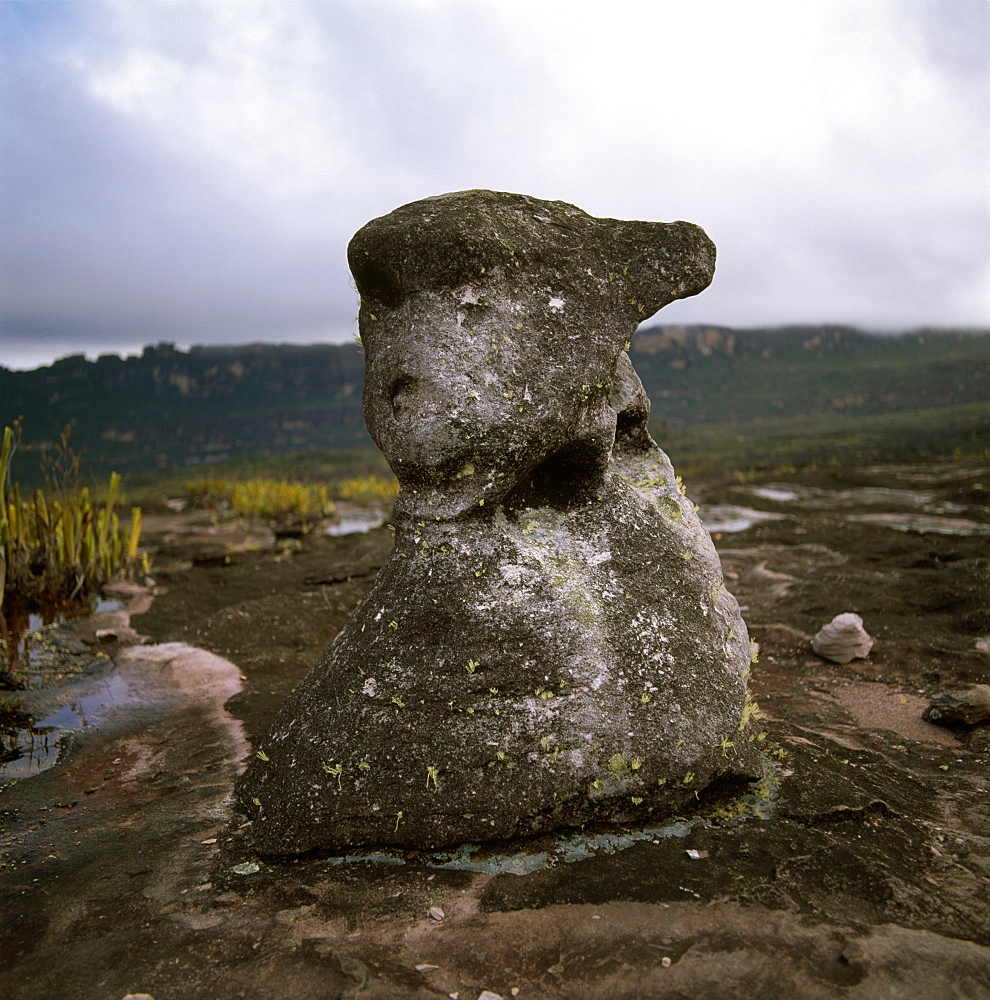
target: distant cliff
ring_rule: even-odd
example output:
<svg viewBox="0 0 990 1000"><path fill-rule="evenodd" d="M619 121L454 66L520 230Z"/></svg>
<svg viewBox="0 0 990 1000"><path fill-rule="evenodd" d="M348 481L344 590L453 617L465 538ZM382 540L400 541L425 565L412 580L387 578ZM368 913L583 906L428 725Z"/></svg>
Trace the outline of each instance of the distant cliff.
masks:
<svg viewBox="0 0 990 1000"><path fill-rule="evenodd" d="M844 326L803 326L750 330L703 326L668 326L639 330L632 343L631 356L653 404L652 417L673 427L835 414L870 416L981 402L990 405L990 331L919 330L897 336L877 336Z"/></svg>
<svg viewBox="0 0 990 1000"><path fill-rule="evenodd" d="M50 366L27 372L0 371L0 421L7 423L18 416L24 416L24 441L33 447L56 440L62 429L71 422L73 447L87 450L87 468L97 461L123 471L209 463L257 453L273 454L312 449L339 449L369 444L361 410L363 360L357 345L198 347L183 352L161 343L145 349L141 357L125 359L108 354L91 363L82 354L65 358Z"/></svg>
<svg viewBox="0 0 990 1000"><path fill-rule="evenodd" d="M248 455L348 448L368 444L361 408L363 359L358 345L198 347L185 352L163 343L127 360L108 354L91 363L79 354L27 373L0 369L0 425L24 417L24 442L33 448L54 441L71 422L73 447L87 452L86 467L95 473L112 467L122 472L152 468L202 465ZM829 414L872 416L968 403L987 403L990 380L990 332L920 330L897 337L875 336L845 327L825 326L746 330L706 326L662 326L639 330L630 352L653 404L653 420L658 429Z"/></svg>

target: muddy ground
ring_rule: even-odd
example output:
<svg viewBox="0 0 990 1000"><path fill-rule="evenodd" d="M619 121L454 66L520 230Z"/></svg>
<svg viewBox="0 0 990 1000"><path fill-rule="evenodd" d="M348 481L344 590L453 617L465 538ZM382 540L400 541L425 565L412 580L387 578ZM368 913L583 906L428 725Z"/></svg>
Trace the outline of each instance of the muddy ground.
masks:
<svg viewBox="0 0 990 1000"><path fill-rule="evenodd" d="M532 861L551 840L464 851L460 868L442 868L439 856L257 858L227 800L233 779L287 693L308 670L365 592L390 548L389 531L278 542L264 527L198 524L186 514L150 518L146 536L156 549L153 601L133 595L131 626L151 643L137 646L119 611L99 641L93 619L67 625L50 638L60 655L58 677L23 695L35 715L91 705L91 719L61 741L56 765L0 786L2 912L0 922L0 997L117 1000L136 992L167 1000L480 997L484 990L505 998L750 998L782 994L796 998L990 998L990 728L948 729L921 719L931 695L943 689L990 681L990 471L961 463L766 476L739 483L689 482L717 542L728 579L761 650L752 683L766 717L768 778L748 796L767 818L735 819L739 804L710 793L696 807L707 820L634 841L637 830L615 831L580 860L542 865ZM838 667L811 653L810 635L844 610L860 613L877 644L868 658Z"/></svg>

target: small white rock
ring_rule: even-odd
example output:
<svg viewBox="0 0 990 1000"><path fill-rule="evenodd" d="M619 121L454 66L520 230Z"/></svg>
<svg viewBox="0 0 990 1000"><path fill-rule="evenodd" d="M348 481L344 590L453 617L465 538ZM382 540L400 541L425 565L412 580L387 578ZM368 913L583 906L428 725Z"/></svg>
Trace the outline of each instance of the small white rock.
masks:
<svg viewBox="0 0 990 1000"><path fill-rule="evenodd" d="M428 909L428 916L433 920L439 922L445 920L445 912L439 907L435 906Z"/></svg>
<svg viewBox="0 0 990 1000"><path fill-rule="evenodd" d="M862 618L857 614L848 612L836 616L833 620L824 626L812 639L812 648L819 655L838 664L845 664L856 658L865 658L870 652L875 642L864 629Z"/></svg>
<svg viewBox="0 0 990 1000"><path fill-rule="evenodd" d="M478 1000L503 1000L502 996L487 990L485 990L479 995Z"/></svg>

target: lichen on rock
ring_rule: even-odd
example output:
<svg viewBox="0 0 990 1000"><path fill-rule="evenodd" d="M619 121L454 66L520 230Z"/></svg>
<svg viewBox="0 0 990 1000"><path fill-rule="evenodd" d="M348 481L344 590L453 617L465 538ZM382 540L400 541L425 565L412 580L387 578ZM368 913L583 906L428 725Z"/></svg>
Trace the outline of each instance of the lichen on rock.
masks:
<svg viewBox="0 0 990 1000"><path fill-rule="evenodd" d="M364 399L367 424L401 483L394 511L395 547L367 597L303 683L286 701L266 742L239 782L237 794L261 852L284 853L376 843L423 848L531 833L592 821L630 821L678 809L718 776L754 773L753 709L746 690L751 648L736 602L725 589L715 548L666 457L648 434L649 401L624 350L640 321L671 301L703 291L714 273L714 246L696 226L592 218L572 205L489 191L469 191L419 201L366 224L351 241L348 258L361 296L360 328L367 364Z"/></svg>

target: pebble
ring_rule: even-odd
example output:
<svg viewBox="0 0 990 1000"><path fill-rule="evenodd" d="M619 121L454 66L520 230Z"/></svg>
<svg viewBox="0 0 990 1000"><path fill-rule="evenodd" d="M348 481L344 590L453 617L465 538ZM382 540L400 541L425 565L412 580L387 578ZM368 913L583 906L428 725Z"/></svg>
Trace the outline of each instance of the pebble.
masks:
<svg viewBox="0 0 990 1000"><path fill-rule="evenodd" d="M433 920L439 922L443 921L445 917L444 911L440 907L434 906L429 909L428 916Z"/></svg>
<svg viewBox="0 0 990 1000"><path fill-rule="evenodd" d="M863 627L863 619L855 613L848 612L836 616L833 620L825 625L814 637L811 644L814 652L826 659L839 664L849 663L855 658L865 658L873 647L874 641Z"/></svg>

